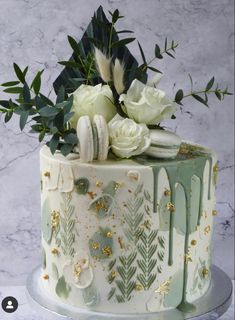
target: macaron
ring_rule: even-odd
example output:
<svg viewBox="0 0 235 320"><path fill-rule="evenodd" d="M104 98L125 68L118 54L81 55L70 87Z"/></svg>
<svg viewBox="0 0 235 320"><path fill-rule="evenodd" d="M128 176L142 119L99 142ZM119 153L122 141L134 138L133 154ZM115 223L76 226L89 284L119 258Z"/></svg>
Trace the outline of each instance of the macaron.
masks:
<svg viewBox="0 0 235 320"><path fill-rule="evenodd" d="M77 125L77 134L79 142L78 147L80 155L81 162L91 162L95 160L103 161L107 159L108 152L109 146L109 138L108 127L107 123L105 119L102 115L95 115L92 122L88 116L83 116L79 118Z"/></svg>
<svg viewBox="0 0 235 320"><path fill-rule="evenodd" d="M95 156L94 158L100 161L103 161L107 159L109 144L109 136L108 127L107 123L105 119L102 115L94 115L93 122L93 127L95 127L95 131L97 132L98 139L98 150L96 158Z"/></svg>
<svg viewBox="0 0 235 320"><path fill-rule="evenodd" d="M182 140L181 139L178 135L172 132L164 130L157 129L151 130L150 131L150 136L151 142L150 147L144 153L155 158L175 158L177 155L179 151Z"/></svg>
<svg viewBox="0 0 235 320"><path fill-rule="evenodd" d="M94 155L93 133L91 122L89 116L84 116L80 117L77 123L77 134L79 142L79 146L78 144L79 150L80 158L82 162L89 162L93 161Z"/></svg>

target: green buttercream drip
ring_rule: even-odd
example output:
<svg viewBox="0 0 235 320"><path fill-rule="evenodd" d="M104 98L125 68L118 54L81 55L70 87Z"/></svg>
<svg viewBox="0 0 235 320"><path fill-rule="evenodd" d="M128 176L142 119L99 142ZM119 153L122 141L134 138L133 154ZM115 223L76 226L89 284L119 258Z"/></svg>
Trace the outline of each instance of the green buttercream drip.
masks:
<svg viewBox="0 0 235 320"><path fill-rule="evenodd" d="M173 265L173 238L174 234L175 216L175 212L170 212L170 219L169 236L169 252L168 265L171 266ZM171 203L174 204L175 204L175 193L176 195L175 185L171 185L170 187L171 191Z"/></svg>
<svg viewBox="0 0 235 320"><path fill-rule="evenodd" d="M196 230L197 225L199 225L202 213L203 187L203 175L206 163L208 160L210 165L209 172L208 200L211 196L212 165L212 158L210 154L205 153L203 149L197 149L197 147L187 145L189 152L178 154L176 159L161 160L143 156L136 157L135 161L142 164L151 166L153 171L154 181L154 212L158 211L157 210L158 192L157 194L158 186L158 175L161 168L165 169L168 176L171 192L171 202L175 207L175 200L176 192L175 187L177 183L183 187L186 201L186 224L184 250L184 255L188 254L189 244L189 235ZM192 215L193 213L191 209L191 182L194 175L200 179L200 194L198 216L196 219ZM192 311L195 309L194 305L188 303L186 299L186 292L188 280L188 265L186 261L184 263L184 269L183 273L184 277L182 299L181 303L178 308L183 311ZM169 233L169 255L168 264L173 265L173 232L176 222L177 216L176 218L172 212L170 216Z"/></svg>
<svg viewBox="0 0 235 320"><path fill-rule="evenodd" d="M154 191L153 208L153 212L155 212L155 214L158 210L158 177L160 169L161 168L157 167L152 166L153 173L154 179Z"/></svg>

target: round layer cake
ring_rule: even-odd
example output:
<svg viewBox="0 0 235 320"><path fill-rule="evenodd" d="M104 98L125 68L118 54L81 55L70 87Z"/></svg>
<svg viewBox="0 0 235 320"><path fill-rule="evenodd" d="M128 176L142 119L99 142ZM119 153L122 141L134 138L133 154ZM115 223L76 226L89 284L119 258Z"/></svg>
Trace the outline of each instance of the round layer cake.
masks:
<svg viewBox="0 0 235 320"><path fill-rule="evenodd" d="M57 300L81 308L87 308L98 311L117 313L150 313L175 308L185 311L194 310L193 302L207 292L210 284L212 220L215 213L215 183L217 171L216 158L212 152L204 148L183 142L178 157L172 160L156 159L142 155L129 160L119 160L114 157L102 162L82 163L77 154L72 154L66 158L59 153L52 155L47 147L41 149L42 235L43 260L41 281L46 295L52 296Z"/></svg>

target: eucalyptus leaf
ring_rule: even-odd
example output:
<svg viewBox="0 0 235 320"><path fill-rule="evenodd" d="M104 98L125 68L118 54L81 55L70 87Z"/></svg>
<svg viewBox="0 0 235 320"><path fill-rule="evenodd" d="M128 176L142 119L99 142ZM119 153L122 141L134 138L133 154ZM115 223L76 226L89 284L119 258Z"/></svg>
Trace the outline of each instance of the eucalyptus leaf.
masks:
<svg viewBox="0 0 235 320"><path fill-rule="evenodd" d="M215 91L215 94L217 98L221 101L222 99L221 95L219 91Z"/></svg>
<svg viewBox="0 0 235 320"><path fill-rule="evenodd" d="M9 120L10 122L10 118L11 119L13 115L13 111L7 111L5 115L4 121L6 124Z"/></svg>
<svg viewBox="0 0 235 320"><path fill-rule="evenodd" d="M203 98L196 94L192 94L192 97L201 103L208 107L208 104L207 103Z"/></svg>
<svg viewBox="0 0 235 320"><path fill-rule="evenodd" d="M55 108L47 106L39 110L40 115L43 117L44 117L48 118L56 116L59 112L59 110Z"/></svg>
<svg viewBox="0 0 235 320"><path fill-rule="evenodd" d="M21 87L10 87L5 89L2 91L6 93L17 94L22 94L23 90L23 88Z"/></svg>
<svg viewBox="0 0 235 320"><path fill-rule="evenodd" d="M47 97L40 93L39 95L42 100L47 104L51 106L53 106L54 105L52 101Z"/></svg>
<svg viewBox="0 0 235 320"><path fill-rule="evenodd" d="M31 101L31 97L30 90L27 84L26 82L23 87L23 94L22 92L24 100L26 103L30 103Z"/></svg>
<svg viewBox="0 0 235 320"><path fill-rule="evenodd" d="M72 145L74 144L63 144L61 148L60 149L61 153L65 156L66 156L71 153L71 150L72 152L74 146Z"/></svg>
<svg viewBox="0 0 235 320"><path fill-rule="evenodd" d="M67 133L69 134L65 134L64 137L64 141L69 144L72 144L73 145L78 143L78 138L76 133Z"/></svg>
<svg viewBox="0 0 235 320"><path fill-rule="evenodd" d="M36 96L39 94L41 86L41 76L42 72L40 70L36 75L32 82L31 87L31 89L32 87L34 91Z"/></svg>
<svg viewBox="0 0 235 320"><path fill-rule="evenodd" d="M175 97L175 101L176 103L180 103L184 96L184 93L182 89L179 89L176 93Z"/></svg>
<svg viewBox="0 0 235 320"><path fill-rule="evenodd" d="M63 102L65 99L65 90L64 86L61 86L59 90L57 95L56 104L59 103Z"/></svg>
<svg viewBox="0 0 235 320"><path fill-rule="evenodd" d="M27 111L23 111L22 113L21 111L20 120L20 127L21 131L23 130L27 122L28 116L29 116L29 112Z"/></svg>
<svg viewBox="0 0 235 320"><path fill-rule="evenodd" d="M112 43L111 47L113 48L120 47L124 46L134 41L136 39L134 38L128 38L124 39L117 41L113 43Z"/></svg>
<svg viewBox="0 0 235 320"><path fill-rule="evenodd" d="M209 91L212 87L214 83L215 79L216 78L212 77L209 82L208 82L206 87L206 91Z"/></svg>
<svg viewBox="0 0 235 320"><path fill-rule="evenodd" d="M138 44L142 59L144 64L147 65L147 62L145 57L144 52L138 40Z"/></svg>
<svg viewBox="0 0 235 320"><path fill-rule="evenodd" d="M155 54L156 58L160 59L164 58L163 57L161 53L161 50L158 44L156 44L155 47Z"/></svg>
<svg viewBox="0 0 235 320"><path fill-rule="evenodd" d="M59 144L59 136L58 134L54 134L52 138L49 143L49 147L52 154L54 154L57 149L57 148Z"/></svg>
<svg viewBox="0 0 235 320"><path fill-rule="evenodd" d="M6 87L10 87L15 86L21 83L19 82L21 81L9 81L11 82L6 82L1 84L1 86Z"/></svg>
<svg viewBox="0 0 235 320"><path fill-rule="evenodd" d="M20 81L20 82L24 84L25 82L25 75L21 70L19 66L15 63L13 65L16 75Z"/></svg>

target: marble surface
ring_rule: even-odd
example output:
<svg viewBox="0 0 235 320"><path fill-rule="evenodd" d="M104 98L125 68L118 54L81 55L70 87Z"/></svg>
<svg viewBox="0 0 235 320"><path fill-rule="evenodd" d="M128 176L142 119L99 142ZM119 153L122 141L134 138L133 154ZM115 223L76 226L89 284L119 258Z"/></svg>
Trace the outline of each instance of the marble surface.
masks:
<svg viewBox="0 0 235 320"><path fill-rule="evenodd" d="M6 314L0 307L0 319L3 320L49 320L46 318L42 317L39 313L32 309L32 308L29 304L26 295L26 290L24 286L19 286L9 287L11 286L1 287L0 285L0 303L5 297L10 296L12 296L16 298L19 304L19 306L15 313L10 314ZM233 301L229 309L220 319L221 320L230 320L234 319L234 301ZM233 283L234 285L234 280Z"/></svg>
<svg viewBox="0 0 235 320"><path fill-rule="evenodd" d="M21 66L30 65L30 78L39 69L44 68L44 93L49 93L52 83L62 68L56 62L69 57L71 53L66 38L68 34L80 38L95 9L101 4L107 9L119 8L126 17L122 25L127 29L133 29L142 46L146 49L147 58L151 59L155 42L164 45L164 38L173 39L179 43L175 60L167 57L157 65L165 74L160 87L173 97L177 87L189 89L188 73L192 74L197 87L200 88L211 76L216 75L218 82L233 88L233 41L234 37L233 24L233 0L178 0L174 1L168 0L75 0L0 0L0 83L13 79L12 62L16 62ZM27 275L40 261L40 209L39 186L39 144L36 138L27 132L21 133L18 128L18 119L13 119L12 123L5 125L0 118L0 281L1 286L24 285ZM167 122L166 125L188 140L207 145L217 151L220 168L217 191L217 209L219 213L215 220L213 263L221 267L233 278L234 226L234 189L233 185L234 159L234 137L233 97L228 97L222 105L216 98L212 97L209 109L190 100L178 112L176 120ZM136 44L130 44L131 51L140 59L140 55ZM0 93L0 99L4 98L4 94ZM23 315L16 319L26 319Z"/></svg>

